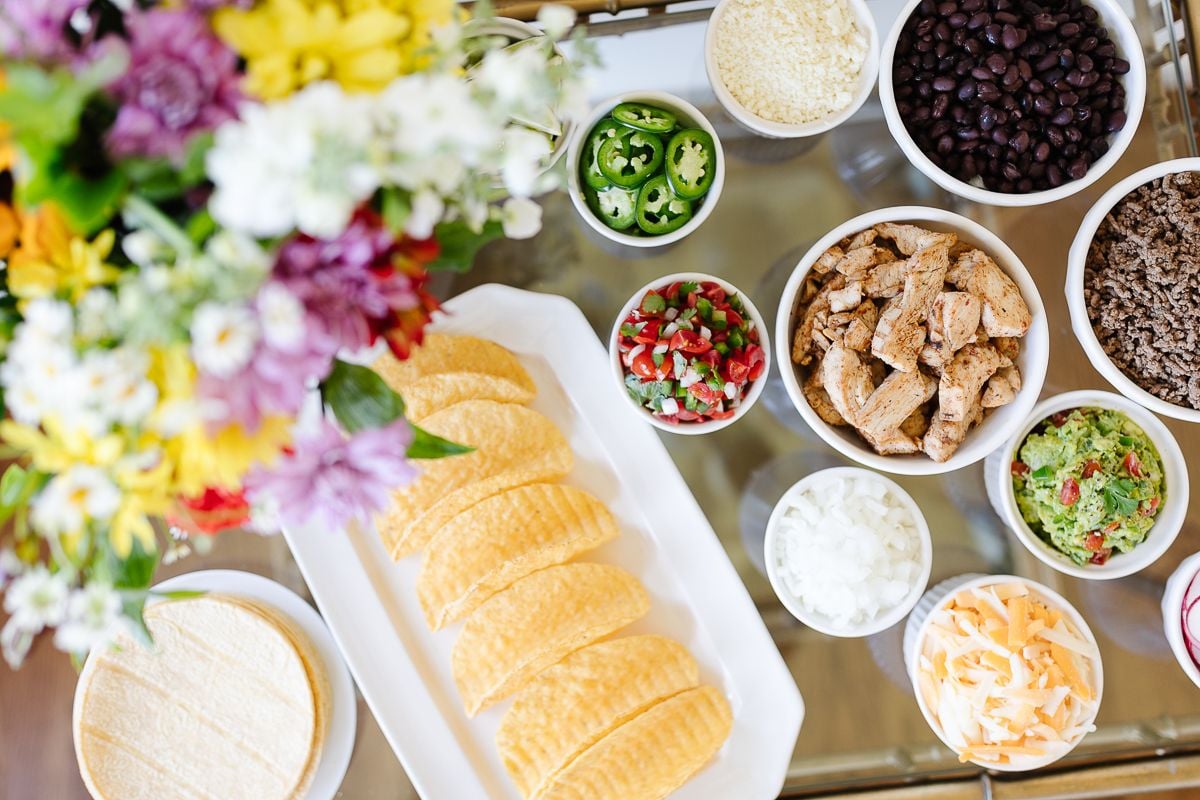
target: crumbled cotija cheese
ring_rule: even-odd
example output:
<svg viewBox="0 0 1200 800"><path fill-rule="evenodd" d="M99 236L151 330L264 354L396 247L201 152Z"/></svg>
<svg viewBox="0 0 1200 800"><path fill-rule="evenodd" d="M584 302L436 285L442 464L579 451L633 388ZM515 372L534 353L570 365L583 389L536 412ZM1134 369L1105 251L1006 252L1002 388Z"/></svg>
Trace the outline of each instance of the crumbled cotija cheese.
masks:
<svg viewBox="0 0 1200 800"><path fill-rule="evenodd" d="M715 57L721 79L735 99L753 114L771 121L796 124L821 120L848 107L855 94L868 46L867 38L859 29L846 0L731 0L718 22L715 40Z"/></svg>

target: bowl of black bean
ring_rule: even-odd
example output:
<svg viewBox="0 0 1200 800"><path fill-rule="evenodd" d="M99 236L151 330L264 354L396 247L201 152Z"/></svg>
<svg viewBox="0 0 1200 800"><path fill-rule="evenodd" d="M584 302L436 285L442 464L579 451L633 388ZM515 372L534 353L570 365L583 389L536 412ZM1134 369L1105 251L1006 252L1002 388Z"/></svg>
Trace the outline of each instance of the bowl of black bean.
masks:
<svg viewBox="0 0 1200 800"><path fill-rule="evenodd" d="M1145 103L1146 67L1136 30L1117 0L909 0L882 46L879 82L880 99L890 131L913 165L944 189L972 201L999 206L1035 206L1068 197L1096 181L1116 163L1135 134Z"/></svg>

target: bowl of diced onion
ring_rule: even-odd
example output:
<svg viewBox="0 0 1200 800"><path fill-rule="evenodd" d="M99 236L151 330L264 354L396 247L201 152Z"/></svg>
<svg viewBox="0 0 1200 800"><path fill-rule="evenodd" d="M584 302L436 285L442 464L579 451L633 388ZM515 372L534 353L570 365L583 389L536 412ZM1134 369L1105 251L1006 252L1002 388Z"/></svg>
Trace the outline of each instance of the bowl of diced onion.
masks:
<svg viewBox="0 0 1200 800"><path fill-rule="evenodd" d="M1197 608L1200 604L1200 552L1183 560L1167 582L1162 601L1162 614L1165 635L1182 670L1196 686L1200 688L1200 612Z"/></svg>
<svg viewBox="0 0 1200 800"><path fill-rule="evenodd" d="M850 638L872 635L895 625L907 615L926 589L932 565L932 546L929 528L916 502L894 480L858 467L838 467L813 473L794 484L777 503L768 521L764 549L768 577L782 604L803 624L827 635Z"/></svg>
<svg viewBox="0 0 1200 800"><path fill-rule="evenodd" d="M1064 597L1039 583L1013 575L963 575L940 582L922 597L905 628L903 644L906 665L919 708L934 734L963 760L997 771L1017 772L1043 768L1070 753L1094 727L1103 692L1103 666L1096 638L1082 616Z"/></svg>

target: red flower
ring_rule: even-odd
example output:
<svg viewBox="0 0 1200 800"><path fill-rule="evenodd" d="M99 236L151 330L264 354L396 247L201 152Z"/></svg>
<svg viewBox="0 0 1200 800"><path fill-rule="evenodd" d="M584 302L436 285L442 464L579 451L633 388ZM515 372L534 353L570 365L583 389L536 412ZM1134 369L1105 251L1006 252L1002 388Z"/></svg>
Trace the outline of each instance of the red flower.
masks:
<svg viewBox="0 0 1200 800"><path fill-rule="evenodd" d="M250 521L250 508L243 492L239 491L235 493L220 489L210 487L198 496L177 498L175 508L165 516L168 524L190 535L214 535L225 531L243 527Z"/></svg>

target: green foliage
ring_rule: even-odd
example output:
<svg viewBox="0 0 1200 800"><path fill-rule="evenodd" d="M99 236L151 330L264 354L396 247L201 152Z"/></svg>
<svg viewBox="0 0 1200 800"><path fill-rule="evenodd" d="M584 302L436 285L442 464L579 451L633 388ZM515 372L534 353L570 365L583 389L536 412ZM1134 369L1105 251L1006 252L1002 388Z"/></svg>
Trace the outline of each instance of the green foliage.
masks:
<svg viewBox="0 0 1200 800"><path fill-rule="evenodd" d="M503 226L497 221L488 221L480 231L474 231L464 221L443 222L434 227L434 236L440 245L439 257L428 265L429 271L447 271L464 272L470 269L480 248L492 241L503 237Z"/></svg>
<svg viewBox="0 0 1200 800"><path fill-rule="evenodd" d="M403 417L405 408L403 399L395 392L372 370L366 367L336 360L330 374L321 385L322 397L343 427L352 434L364 429L383 427ZM406 455L414 459L431 459L470 453L473 448L451 442L428 432L410 423L414 436Z"/></svg>
<svg viewBox="0 0 1200 800"><path fill-rule="evenodd" d="M17 464L11 464L0 478L0 525L4 524L18 511L24 509L35 494L45 485L50 476L32 469L26 469Z"/></svg>

